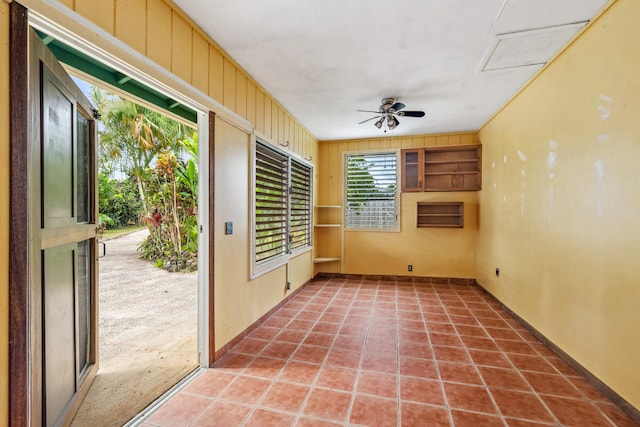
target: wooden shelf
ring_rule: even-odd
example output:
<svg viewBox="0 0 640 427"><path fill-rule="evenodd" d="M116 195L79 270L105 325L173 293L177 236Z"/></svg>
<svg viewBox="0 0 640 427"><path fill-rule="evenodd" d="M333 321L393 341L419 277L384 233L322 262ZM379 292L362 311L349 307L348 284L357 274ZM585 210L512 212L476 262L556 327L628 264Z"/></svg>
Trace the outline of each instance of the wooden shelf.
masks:
<svg viewBox="0 0 640 427"><path fill-rule="evenodd" d="M443 172L428 172L423 175L428 176L432 176L451 175L472 175L477 174L480 172L476 170L473 171L463 171Z"/></svg>
<svg viewBox="0 0 640 427"><path fill-rule="evenodd" d="M341 261L341 258L339 257L319 257L314 259L314 263L317 264L322 263L337 262Z"/></svg>
<svg viewBox="0 0 640 427"><path fill-rule="evenodd" d="M402 192L443 191L473 191L481 189L481 145L460 145L458 146L442 146L408 149L402 150L402 175L401 186Z"/></svg>
<svg viewBox="0 0 640 427"><path fill-rule="evenodd" d="M480 159L474 158L476 159L451 160L433 160L425 161L425 164L448 164L469 163L477 163Z"/></svg>
<svg viewBox="0 0 640 427"><path fill-rule="evenodd" d="M339 212L335 211L343 207L339 205L315 205L314 208L324 210L320 213L318 213L319 217L318 219L324 222L313 225L316 229L339 229L343 225L334 221L341 221L338 217ZM335 263L343 261L341 257L331 256L319 256L313 259L314 264ZM326 231L317 231L325 236L335 236L340 233Z"/></svg>
<svg viewBox="0 0 640 427"><path fill-rule="evenodd" d="M463 228L464 220L464 202L417 202L417 219L416 226L419 228L426 228L430 227L437 228Z"/></svg>

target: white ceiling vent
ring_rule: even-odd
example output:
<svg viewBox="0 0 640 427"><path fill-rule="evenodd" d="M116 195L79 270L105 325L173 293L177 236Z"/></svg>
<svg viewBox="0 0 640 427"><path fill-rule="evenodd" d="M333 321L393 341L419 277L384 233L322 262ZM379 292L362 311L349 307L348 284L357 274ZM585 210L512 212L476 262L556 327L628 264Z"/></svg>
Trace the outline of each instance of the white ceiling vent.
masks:
<svg viewBox="0 0 640 427"><path fill-rule="evenodd" d="M588 21L542 28L531 30L513 32L496 35L494 40L481 64L480 71L490 71L545 64L576 35L578 31L586 25Z"/></svg>

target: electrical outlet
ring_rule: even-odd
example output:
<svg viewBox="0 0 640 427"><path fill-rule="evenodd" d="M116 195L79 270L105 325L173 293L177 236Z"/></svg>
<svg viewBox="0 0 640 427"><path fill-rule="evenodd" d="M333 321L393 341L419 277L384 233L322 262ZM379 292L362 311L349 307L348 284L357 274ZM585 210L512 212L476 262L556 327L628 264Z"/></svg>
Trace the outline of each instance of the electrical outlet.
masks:
<svg viewBox="0 0 640 427"><path fill-rule="evenodd" d="M410 263L408 266L408 271L411 272L413 271L413 267Z"/></svg>
<svg viewBox="0 0 640 427"><path fill-rule="evenodd" d="M495 273L496 277L500 277L500 269L497 267L496 266Z"/></svg>
<svg viewBox="0 0 640 427"><path fill-rule="evenodd" d="M233 234L233 223L231 222L225 222L225 233L226 235L230 235Z"/></svg>

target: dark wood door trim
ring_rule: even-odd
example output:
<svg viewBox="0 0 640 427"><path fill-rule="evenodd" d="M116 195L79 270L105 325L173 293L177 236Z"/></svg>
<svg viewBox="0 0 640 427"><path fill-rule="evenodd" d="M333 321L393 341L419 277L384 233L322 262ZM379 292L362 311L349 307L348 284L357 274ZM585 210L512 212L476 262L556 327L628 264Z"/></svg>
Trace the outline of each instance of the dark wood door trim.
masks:
<svg viewBox="0 0 640 427"><path fill-rule="evenodd" d="M9 291L9 420L10 426L22 426L29 425L29 329L28 316L29 294L29 241L28 237L29 223L29 194L28 165L29 161L28 126L28 10L15 1L10 3L10 52L9 61L11 70L9 83L10 87L10 172Z"/></svg>
<svg viewBox="0 0 640 427"><path fill-rule="evenodd" d="M211 367L215 361L215 291L215 267L214 263L215 247L215 126L216 114L209 111L208 169L208 183L209 187L208 202L208 228L209 232L208 239L208 250L206 255L208 256L208 348L208 363Z"/></svg>

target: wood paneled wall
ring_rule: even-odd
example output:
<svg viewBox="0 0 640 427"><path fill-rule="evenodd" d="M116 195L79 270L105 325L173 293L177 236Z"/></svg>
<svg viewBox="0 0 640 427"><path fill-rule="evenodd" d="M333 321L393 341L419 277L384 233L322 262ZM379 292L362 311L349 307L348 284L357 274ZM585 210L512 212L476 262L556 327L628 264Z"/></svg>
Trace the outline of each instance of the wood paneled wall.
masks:
<svg viewBox="0 0 640 427"><path fill-rule="evenodd" d="M288 150L306 158L313 155L318 140L294 118L174 4L163 0L59 0L64 4L161 66L171 72L203 93L208 95L253 124L258 135L283 146L288 143Z"/></svg>
<svg viewBox="0 0 640 427"><path fill-rule="evenodd" d="M345 140L323 141L319 144L318 185L317 205L344 205L344 184L343 157L345 152L351 152L393 149L418 148L431 146L464 145L479 144L477 133L451 133L453 134L422 135L403 137L391 137ZM344 254L344 233L342 229L335 229L316 231L314 235L314 251L316 256L330 254L334 256L342 253L343 258L342 263L337 262L315 265L315 272L332 272L353 273L348 269L350 261L344 257L358 257L358 254ZM319 219L324 215L329 215L328 222L343 222L344 208L328 213L316 212ZM409 240L403 239L403 235L409 236L410 231L403 231L395 236L396 240L408 244ZM368 233L379 233L374 231L357 233L361 235ZM450 193L446 197L452 197L454 193ZM473 252L473 248L469 247L469 251ZM421 196L418 192L414 197ZM465 232L466 239L469 233ZM470 195L464 195L468 199Z"/></svg>
<svg viewBox="0 0 640 427"><path fill-rule="evenodd" d="M325 141L320 142L319 183L318 204L331 205L342 205L344 196L342 186L342 154L351 151L362 151L386 149L394 149L417 148L432 146L465 145L479 144L477 133L464 133L441 134L435 135L422 135L403 137L392 137L361 139Z"/></svg>

